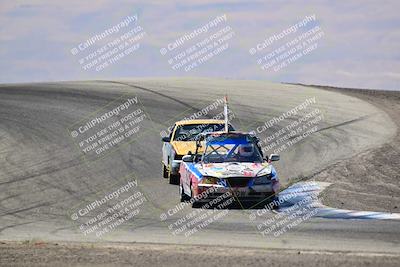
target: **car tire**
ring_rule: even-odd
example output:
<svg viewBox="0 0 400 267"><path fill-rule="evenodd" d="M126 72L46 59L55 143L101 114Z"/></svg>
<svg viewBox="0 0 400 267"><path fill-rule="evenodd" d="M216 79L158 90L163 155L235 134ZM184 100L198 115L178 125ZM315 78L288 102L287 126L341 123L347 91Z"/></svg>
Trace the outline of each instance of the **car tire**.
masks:
<svg viewBox="0 0 400 267"><path fill-rule="evenodd" d="M201 208L204 204L200 202L196 201L195 200L192 204L192 208Z"/></svg>
<svg viewBox="0 0 400 267"><path fill-rule="evenodd" d="M274 201L276 202L274 203L278 203L278 205L273 205L272 209L275 210L279 210L280 206L279 207L279 196L275 195L274 195L272 199Z"/></svg>
<svg viewBox="0 0 400 267"><path fill-rule="evenodd" d="M202 203L198 201L197 201L193 198L192 185L190 185L191 191L190 201L192 202L192 208L201 208L203 205L203 203Z"/></svg>
<svg viewBox="0 0 400 267"><path fill-rule="evenodd" d="M168 178L168 170L164 163L162 163L163 173L163 178Z"/></svg>
<svg viewBox="0 0 400 267"><path fill-rule="evenodd" d="M180 177L179 174L172 174L171 171L168 171L169 184L178 185L180 181Z"/></svg>
<svg viewBox="0 0 400 267"><path fill-rule="evenodd" d="M179 189L180 198L180 202L186 202L190 200L190 197L184 193L183 186L184 185L180 184Z"/></svg>

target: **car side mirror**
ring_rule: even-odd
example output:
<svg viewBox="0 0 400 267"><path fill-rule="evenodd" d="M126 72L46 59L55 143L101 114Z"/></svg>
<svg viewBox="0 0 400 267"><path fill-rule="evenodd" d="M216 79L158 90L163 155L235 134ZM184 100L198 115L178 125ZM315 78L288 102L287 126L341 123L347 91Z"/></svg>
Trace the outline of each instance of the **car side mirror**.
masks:
<svg viewBox="0 0 400 267"><path fill-rule="evenodd" d="M167 142L167 143L171 141L170 137L164 137L160 140L162 140L162 142Z"/></svg>
<svg viewBox="0 0 400 267"><path fill-rule="evenodd" d="M278 154L270 154L269 159L268 157L269 161L268 159L269 162L275 161L279 161L280 159L280 155Z"/></svg>
<svg viewBox="0 0 400 267"><path fill-rule="evenodd" d="M193 162L193 155L186 155L182 157L182 161L185 162Z"/></svg>

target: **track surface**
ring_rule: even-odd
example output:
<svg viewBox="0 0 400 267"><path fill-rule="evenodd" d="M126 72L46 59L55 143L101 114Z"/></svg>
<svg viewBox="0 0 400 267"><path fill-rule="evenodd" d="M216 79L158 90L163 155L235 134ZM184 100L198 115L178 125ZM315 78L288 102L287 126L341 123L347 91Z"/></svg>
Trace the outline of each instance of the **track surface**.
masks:
<svg viewBox="0 0 400 267"><path fill-rule="evenodd" d="M400 225L399 221L347 220L312 218L278 237L270 236L262 237L256 228L257 222L249 222L250 210L230 210L228 215L190 237L172 235L167 226L176 219L171 218L164 222L160 221L160 214L172 208L179 203L177 186L170 185L161 176L160 164L161 152L160 132L177 120L182 119L182 114L190 115L228 93L231 107L236 116L235 126L241 130L253 130L264 122L300 104L309 98L317 97L313 108L319 108L325 116L318 131L281 153L281 160L276 166L283 184L309 177L337 161L349 158L363 151L380 146L395 136L397 127L386 113L374 106L357 98L323 90L293 85L282 85L263 82L202 79L145 79L141 80L74 82L39 84L0 85L0 240L23 240L36 239L50 241L140 242L269 248L285 248L316 251L344 251L400 254ZM119 97L124 93L132 93L137 95L156 126L138 141L122 147L114 153L100 160L85 165L66 128ZM70 217L70 209L82 202L86 203L97 198L95 194L100 191L108 192L125 183L121 178L133 173L137 179L140 189L148 199L137 218L101 238L88 237L79 232L78 226ZM277 130L284 125L277 125L271 131Z"/></svg>

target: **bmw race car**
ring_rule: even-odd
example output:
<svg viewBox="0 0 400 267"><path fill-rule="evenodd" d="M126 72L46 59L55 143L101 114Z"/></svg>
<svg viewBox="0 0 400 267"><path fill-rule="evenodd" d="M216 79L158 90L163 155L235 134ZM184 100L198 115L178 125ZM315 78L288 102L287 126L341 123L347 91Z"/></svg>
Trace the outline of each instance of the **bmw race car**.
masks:
<svg viewBox="0 0 400 267"><path fill-rule="evenodd" d="M197 119L195 120L185 120L176 122L173 126L169 136L162 138L163 145L162 150L162 161L163 177L168 178L170 184L179 184L179 169L183 156L196 150L196 139L198 135L202 133L220 131L224 129L225 125L225 120L207 119ZM228 130L231 131L235 129L229 123Z"/></svg>
<svg viewBox="0 0 400 267"><path fill-rule="evenodd" d="M182 164L180 166L180 193L181 201L191 200L193 204L201 202L206 202L219 196L229 191L240 201L250 201L258 202L268 199L274 199L279 190L279 182L277 172L270 162L279 160L279 155L273 154L266 158L263 158L262 152L259 146L257 137L249 133L233 132L216 132L204 134L197 142L197 149L195 154L184 156ZM201 156L197 153L200 149L204 151ZM207 190L209 193L204 194Z"/></svg>

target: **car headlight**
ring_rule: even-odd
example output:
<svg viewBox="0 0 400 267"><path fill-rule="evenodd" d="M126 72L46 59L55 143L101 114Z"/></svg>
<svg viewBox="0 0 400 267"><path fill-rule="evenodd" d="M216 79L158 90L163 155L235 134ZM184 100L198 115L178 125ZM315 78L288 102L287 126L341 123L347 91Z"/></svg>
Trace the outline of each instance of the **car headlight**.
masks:
<svg viewBox="0 0 400 267"><path fill-rule="evenodd" d="M255 178L254 179L254 183L255 185L262 184L266 184L271 182L272 174L269 174L265 175L259 176Z"/></svg>
<svg viewBox="0 0 400 267"><path fill-rule="evenodd" d="M260 171L257 173L257 177L261 177L267 175L269 175L273 173L273 169L272 165L268 165L268 166L264 168Z"/></svg>

